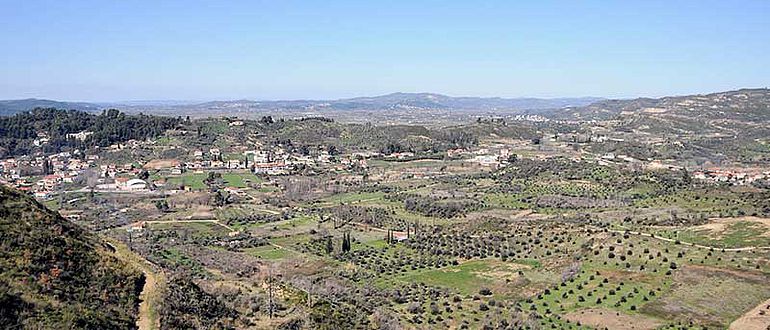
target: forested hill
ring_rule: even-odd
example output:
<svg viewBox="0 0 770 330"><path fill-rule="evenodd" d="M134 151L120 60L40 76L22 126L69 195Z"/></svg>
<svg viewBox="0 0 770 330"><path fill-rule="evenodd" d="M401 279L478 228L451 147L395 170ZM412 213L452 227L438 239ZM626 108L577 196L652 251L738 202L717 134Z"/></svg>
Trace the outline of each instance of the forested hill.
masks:
<svg viewBox="0 0 770 330"><path fill-rule="evenodd" d="M114 257L101 240L49 210L27 195L0 185L0 329L133 329L135 325L140 292L144 282L142 273L128 266Z"/></svg>
<svg viewBox="0 0 770 330"><path fill-rule="evenodd" d="M181 122L181 118L143 115L128 115L113 109L104 111L100 114L92 114L74 110L61 110L53 108L38 108L31 111L17 114L9 117L0 117L0 157L4 157L28 154L32 154L36 151L49 152L57 152L69 148L85 148L95 146L104 146L133 139L141 140L158 136L164 133L168 129L173 128ZM67 134L75 134L88 131L88 137L84 139L78 139Z"/></svg>
<svg viewBox="0 0 770 330"><path fill-rule="evenodd" d="M38 108L54 108L78 110L88 112L98 112L102 107L96 104L81 102L68 102L31 98L29 99L7 100L0 100L0 116L8 116Z"/></svg>

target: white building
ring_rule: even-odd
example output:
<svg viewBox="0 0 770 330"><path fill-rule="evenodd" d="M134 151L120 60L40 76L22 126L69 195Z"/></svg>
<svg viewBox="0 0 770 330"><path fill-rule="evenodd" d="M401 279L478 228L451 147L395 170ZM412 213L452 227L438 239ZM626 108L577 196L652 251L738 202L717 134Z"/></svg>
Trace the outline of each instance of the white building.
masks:
<svg viewBox="0 0 770 330"><path fill-rule="evenodd" d="M143 180L139 179L131 179L131 180L126 181L125 186L121 187L123 189L129 191L137 191L146 190L148 185L146 184L148 183Z"/></svg>

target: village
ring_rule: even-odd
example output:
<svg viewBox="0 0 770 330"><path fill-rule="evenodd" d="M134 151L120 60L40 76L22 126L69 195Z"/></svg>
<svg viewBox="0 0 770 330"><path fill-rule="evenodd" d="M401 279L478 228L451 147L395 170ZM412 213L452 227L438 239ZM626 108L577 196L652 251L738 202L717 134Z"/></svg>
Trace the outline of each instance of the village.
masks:
<svg viewBox="0 0 770 330"><path fill-rule="evenodd" d="M141 193L160 189L169 194L181 191L201 190L203 186L178 179L190 175L202 175L208 172L223 172L246 173L268 177L303 173L308 174L329 172L356 174L366 171L370 160L402 162L436 159L436 154L422 155L407 151L384 154L377 151L357 151L342 153L332 147L320 146L312 150L291 151L279 145L262 146L250 149L245 146L230 146L234 150L245 150L236 157L228 150L228 157L224 158L225 152L219 148L194 148L183 159L159 159L142 162L118 163L106 160L101 156L133 150L154 148L156 141L151 140L143 141L131 140L103 148L96 147L88 151L75 150L44 156L24 156L0 160L0 183L25 191L42 200L50 198L61 192L92 191L96 192ZM602 143L622 140L604 135L588 136L575 133L565 136L547 136L527 144L519 142L513 144L491 143L472 148L457 148L447 150L440 159L460 161L489 170L495 170L506 166L520 156L522 150L530 157L543 160L569 154L572 161L596 163L605 166L626 166L667 169L678 172L686 168L675 163L652 159L640 160L627 155L617 155L613 152L598 155L576 152L569 147L570 143L584 142ZM770 171L754 168L725 168L709 167L689 171L693 179L715 184L745 185L770 179ZM419 178L430 178L439 172L407 172L403 174ZM90 136L90 131L70 134L73 139L84 140ZM34 143L44 145L49 142L43 133ZM243 126L243 121L233 121L229 126Z"/></svg>

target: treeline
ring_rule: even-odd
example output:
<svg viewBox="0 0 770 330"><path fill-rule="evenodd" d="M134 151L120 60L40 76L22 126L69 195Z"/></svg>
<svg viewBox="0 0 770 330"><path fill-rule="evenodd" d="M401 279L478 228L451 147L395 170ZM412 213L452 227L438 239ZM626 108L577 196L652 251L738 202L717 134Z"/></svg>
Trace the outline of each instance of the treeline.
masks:
<svg viewBox="0 0 770 330"><path fill-rule="evenodd" d="M692 179L688 171L684 169L678 171L662 170L633 170L625 171L615 168L587 162L575 162L563 157L540 160L521 158L516 160L509 166L497 173L495 180L502 185L516 179L521 180L535 181L542 178L558 177L567 180L587 180L607 186L614 190L629 189L641 183L653 185L659 189L655 193L671 192L691 185Z"/></svg>
<svg viewBox="0 0 770 330"><path fill-rule="evenodd" d="M154 116L141 114L137 115L128 115L114 109L106 110L98 115L72 110L63 110L52 108L38 108L31 111L14 115L10 117L0 117L0 156L12 156L29 154L38 147L33 144L41 132L50 140L41 146L43 152L50 153L58 152L71 148L86 148L96 146L104 147L116 143L131 140L142 140L159 136L167 130L175 127L182 122L181 118ZM93 132L86 139L79 140L66 135L84 132Z"/></svg>
<svg viewBox="0 0 770 330"><path fill-rule="evenodd" d="M467 199L452 199L427 196L423 196L415 194L391 194L385 196L387 200L404 202L404 207L407 211L420 214L431 217L448 218L463 216L467 213L479 210L485 207L484 203L475 200Z"/></svg>
<svg viewBox="0 0 770 330"><path fill-rule="evenodd" d="M403 219L394 216L394 212L386 210L381 208L349 205L341 205L312 211L319 214L324 222L328 218L335 223L334 227L336 228L352 222L368 225L381 228L387 228L397 230L405 230L410 227L410 223Z"/></svg>
<svg viewBox="0 0 770 330"><path fill-rule="evenodd" d="M334 150L349 151L365 150L381 152L387 154L397 152L432 153L443 152L449 149L470 147L478 144L479 134L466 132L462 126L436 129L413 125L393 125L349 124L339 123L323 118L307 118L295 120L280 120L274 121L270 118L266 117L259 121L261 128L260 133L265 134L273 145L280 145L294 151L322 146L333 146Z"/></svg>

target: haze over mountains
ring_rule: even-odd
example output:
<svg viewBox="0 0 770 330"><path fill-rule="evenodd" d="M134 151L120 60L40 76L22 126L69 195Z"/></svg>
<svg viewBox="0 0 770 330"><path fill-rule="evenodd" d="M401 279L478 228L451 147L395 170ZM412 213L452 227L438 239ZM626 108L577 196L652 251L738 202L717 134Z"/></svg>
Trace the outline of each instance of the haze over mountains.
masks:
<svg viewBox="0 0 770 330"><path fill-rule="evenodd" d="M193 117L224 116L257 117L267 115L292 117L309 116L325 116L348 121L396 119L414 123L420 122L422 117L438 120L453 121L474 116L536 114L553 119L570 120L605 120L619 116L624 117L635 114L647 117L668 117L683 120L728 118L743 121L760 121L768 119L768 106L770 102L770 89L760 88L692 95L656 98L606 99L595 97L567 98L510 98L488 97L455 97L431 93L395 93L372 97L361 97L332 100L289 100L267 101L241 100L201 102L167 101L138 101L106 103L67 102L39 99L5 100L0 102L0 115L6 116L40 107L79 110L89 112L97 112L109 108L116 108L129 113L143 113L173 116L186 115Z"/></svg>
<svg viewBox="0 0 770 330"><path fill-rule="evenodd" d="M106 103L67 102L39 99L5 100L0 102L0 115L8 115L41 107L51 107L89 111L97 111L101 109L112 107L123 109L130 112L167 113L178 114L180 109L192 115L203 115L228 113L278 111L290 113L301 111L340 111L361 110L365 111L376 110L447 110L471 112L480 111L523 112L539 111L570 106L584 106L603 99L595 97L567 98L524 98L474 97L454 97L431 93L393 93L380 96L330 100L293 100L261 101L245 100L215 101L199 103L180 101L138 101Z"/></svg>

